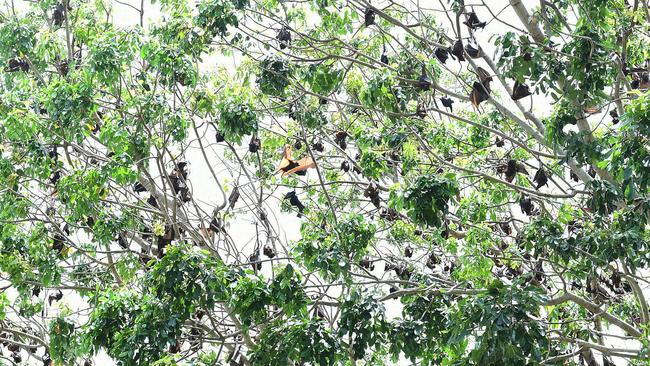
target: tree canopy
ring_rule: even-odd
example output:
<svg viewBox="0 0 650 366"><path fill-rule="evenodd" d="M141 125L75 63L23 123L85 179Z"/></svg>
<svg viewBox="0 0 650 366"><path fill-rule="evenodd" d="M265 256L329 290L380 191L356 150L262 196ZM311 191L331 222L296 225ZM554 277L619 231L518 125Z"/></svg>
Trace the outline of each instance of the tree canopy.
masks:
<svg viewBox="0 0 650 366"><path fill-rule="evenodd" d="M0 242L0 365L67 365L113 364L126 366L171 365L650 365L650 351L650 91L649 5L647 0L464 1L358 0L124 0L10 0L0 7Z"/></svg>

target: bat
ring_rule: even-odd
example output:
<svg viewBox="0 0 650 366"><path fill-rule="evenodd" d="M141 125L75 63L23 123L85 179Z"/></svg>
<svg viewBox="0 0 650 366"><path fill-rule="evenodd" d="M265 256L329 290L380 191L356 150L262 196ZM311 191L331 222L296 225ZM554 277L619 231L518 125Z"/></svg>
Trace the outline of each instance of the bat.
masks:
<svg viewBox="0 0 650 366"><path fill-rule="evenodd" d="M338 131L335 135L334 142L343 150L347 149L347 144L346 139L348 136L347 132L343 131Z"/></svg>
<svg viewBox="0 0 650 366"><path fill-rule="evenodd" d="M291 41L291 34L287 28L286 26L283 26L278 33L276 38L279 42L279 46L281 50L285 49L286 48L290 45Z"/></svg>
<svg viewBox="0 0 650 366"><path fill-rule="evenodd" d="M364 191L364 197L370 198L371 201L378 209L380 206L379 188L376 183L370 182L366 189Z"/></svg>
<svg viewBox="0 0 650 366"><path fill-rule="evenodd" d="M412 257L414 252L413 248L409 245L408 244L405 248L404 253L405 257L410 258Z"/></svg>
<svg viewBox="0 0 650 366"><path fill-rule="evenodd" d="M29 67L29 63L25 60L20 58L13 58L8 60L8 64L3 71L8 72L14 72L21 71L25 72L29 71L30 65Z"/></svg>
<svg viewBox="0 0 650 366"><path fill-rule="evenodd" d="M268 245L265 245L263 249L263 254L269 258L273 259L276 255L274 248Z"/></svg>
<svg viewBox="0 0 650 366"><path fill-rule="evenodd" d="M306 156L295 162L292 158L292 151L290 145L286 145L283 154L282 159L276 173L282 171L282 176L286 176L290 174L295 173L299 175L305 175L307 169L315 167L315 164L311 157Z"/></svg>
<svg viewBox="0 0 650 366"><path fill-rule="evenodd" d="M133 186L133 189L135 193L137 193L146 192L147 190L140 182L136 182Z"/></svg>
<svg viewBox="0 0 650 366"><path fill-rule="evenodd" d="M619 116L616 110L613 110L609 113L612 118L612 124L616 125L615 124L619 123Z"/></svg>
<svg viewBox="0 0 650 366"><path fill-rule="evenodd" d="M224 142L225 140L225 138L222 132L221 131L217 131L215 137L216 137L216 141L217 143Z"/></svg>
<svg viewBox="0 0 650 366"><path fill-rule="evenodd" d="M464 49L463 44L461 39L458 39L454 44L452 48L451 54L456 57L459 61L465 61L464 55Z"/></svg>
<svg viewBox="0 0 650 366"><path fill-rule="evenodd" d="M503 147L505 144L504 140L501 139L497 137L495 141L495 145L498 147Z"/></svg>
<svg viewBox="0 0 650 366"><path fill-rule="evenodd" d="M421 74L418 80L418 88L425 91L430 89L432 84L432 83L428 76L427 75L425 65L422 65L421 72Z"/></svg>
<svg viewBox="0 0 650 366"><path fill-rule="evenodd" d="M322 153L324 150L324 146L322 142L320 141L319 141L312 144L312 149L314 150Z"/></svg>
<svg viewBox="0 0 650 366"><path fill-rule="evenodd" d="M374 24L375 24L375 13L373 9L372 8L368 8L365 10L364 19L364 23L366 27L368 27Z"/></svg>
<svg viewBox="0 0 650 366"><path fill-rule="evenodd" d="M368 258L364 258L359 261L359 266L361 267L369 270L372 271L375 269L375 265L373 261L372 261Z"/></svg>
<svg viewBox="0 0 650 366"><path fill-rule="evenodd" d="M512 159L508 161L505 171L506 180L509 182L513 181L517 173L523 173L527 175L528 173L525 168L525 166L523 163L519 163L515 160Z"/></svg>
<svg viewBox="0 0 650 366"><path fill-rule="evenodd" d="M231 193L228 199L229 203L229 208L232 209L233 209L240 196L239 190L238 187L235 187Z"/></svg>
<svg viewBox="0 0 650 366"><path fill-rule="evenodd" d="M533 179L533 181L537 183L536 189L538 189L545 185L547 185L548 180L548 176L546 171L542 168L540 168L536 173Z"/></svg>
<svg viewBox="0 0 650 366"><path fill-rule="evenodd" d="M471 57L475 59L476 58L478 58L482 56L482 51L481 53L480 49L474 47L470 44L468 44L465 48L465 52Z"/></svg>
<svg viewBox="0 0 650 366"><path fill-rule="evenodd" d="M526 214L526 215L531 216L536 213L537 210L536 210L531 198L530 197L522 196L519 203L521 211Z"/></svg>
<svg viewBox="0 0 650 366"><path fill-rule="evenodd" d="M440 258L437 256L432 251L429 256L427 261L426 266L431 269L434 269L436 265L440 264L441 262Z"/></svg>
<svg viewBox="0 0 650 366"><path fill-rule="evenodd" d="M488 72L484 69L480 67L477 68L477 73L480 83L484 85L488 92L492 91L491 90L489 84L493 79L489 72Z"/></svg>
<svg viewBox="0 0 650 366"><path fill-rule="evenodd" d="M454 101L451 98L447 97L441 97L440 99L443 106L450 109L450 111L454 112L453 111L453 105Z"/></svg>
<svg viewBox="0 0 650 366"><path fill-rule="evenodd" d="M384 44L382 53L380 57L380 62L386 65L390 64L389 63L389 60L387 55L386 54L386 49Z"/></svg>
<svg viewBox="0 0 650 366"><path fill-rule="evenodd" d="M524 84L521 84L517 81L516 80L513 88L513 92L511 96L512 99L516 101L531 95L533 94L530 91L528 86Z"/></svg>
<svg viewBox="0 0 650 366"><path fill-rule="evenodd" d="M60 4L57 4L54 11L53 12L52 18L54 25L58 27L62 26L65 19L65 9L63 5L64 4L58 3Z"/></svg>
<svg viewBox="0 0 650 366"><path fill-rule="evenodd" d="M259 255L256 253L257 254L253 254L248 258L250 263L251 263L253 270L261 270L262 268L262 263L259 259Z"/></svg>
<svg viewBox="0 0 650 366"><path fill-rule="evenodd" d="M441 48L436 48L436 50L434 52L435 55L438 60L443 64L446 62L449 56L449 53L447 49Z"/></svg>
<svg viewBox="0 0 650 366"><path fill-rule="evenodd" d="M348 162L347 161L343 161L341 164L340 169L345 172L348 172L350 170L350 166Z"/></svg>
<svg viewBox="0 0 650 366"><path fill-rule="evenodd" d="M428 113L425 104L420 101L421 102L418 102L415 115L423 119L424 118L426 117Z"/></svg>
<svg viewBox="0 0 650 366"><path fill-rule="evenodd" d="M468 16L467 20L463 22L467 27L473 30L477 30L479 28L483 29L486 25L486 22L481 22L478 18L475 12L471 12L467 13L467 17Z"/></svg>
<svg viewBox="0 0 650 366"><path fill-rule="evenodd" d="M284 199L288 199L290 204L298 209L299 212L297 216L302 218L305 207L301 202L298 197L295 191L296 190L289 192L285 195Z"/></svg>
<svg viewBox="0 0 650 366"><path fill-rule="evenodd" d="M249 151L252 153L256 153L259 149L261 146L261 142L259 138L253 137L252 137L249 143Z"/></svg>
<svg viewBox="0 0 650 366"><path fill-rule="evenodd" d="M489 91L483 84L478 82L474 82L473 85L472 90L469 97L474 107L478 107L480 103L489 99Z"/></svg>

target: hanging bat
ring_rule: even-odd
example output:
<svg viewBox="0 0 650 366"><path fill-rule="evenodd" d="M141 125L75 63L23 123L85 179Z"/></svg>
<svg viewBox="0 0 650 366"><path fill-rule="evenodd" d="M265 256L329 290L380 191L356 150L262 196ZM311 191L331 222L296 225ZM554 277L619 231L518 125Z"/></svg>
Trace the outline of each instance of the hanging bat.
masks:
<svg viewBox="0 0 650 366"><path fill-rule="evenodd" d="M521 211L527 215L530 216L534 214L536 210L531 198L530 197L522 196L519 203Z"/></svg>
<svg viewBox="0 0 650 366"><path fill-rule="evenodd" d="M335 135L334 142L344 151L347 147L347 143L346 139L348 136L347 132L343 131L338 131Z"/></svg>
<svg viewBox="0 0 650 366"><path fill-rule="evenodd" d="M14 72L21 71L28 72L30 67L29 64L26 60L19 58L13 58L9 60L8 59L8 64L3 71L8 72Z"/></svg>
<svg viewBox="0 0 650 366"><path fill-rule="evenodd" d="M475 59L481 57L482 55L482 53L480 49L474 47L470 44L468 44L465 48L465 52L471 57Z"/></svg>
<svg viewBox="0 0 650 366"><path fill-rule="evenodd" d="M282 176L286 176L290 174L295 173L298 175L305 175L307 169L315 167L315 164L310 156L306 156L295 162L292 158L292 151L290 145L285 145L285 147L281 161L277 171L275 172L283 171Z"/></svg>
<svg viewBox="0 0 650 366"><path fill-rule="evenodd" d="M254 153L256 153L259 149L261 146L261 142L259 138L253 137L252 137L249 143L249 152Z"/></svg>
<svg viewBox="0 0 650 366"><path fill-rule="evenodd" d="M442 104L445 108L449 108L452 113L453 111L453 105L454 101L451 98L447 97L441 97L440 100Z"/></svg>
<svg viewBox="0 0 650 366"><path fill-rule="evenodd" d="M297 216L302 218L305 207L301 202L298 197L295 191L290 191L292 192L288 192L285 196L284 199L288 199L290 204L298 209L299 212Z"/></svg>
<svg viewBox="0 0 650 366"><path fill-rule="evenodd" d="M375 24L375 13L373 9L372 8L368 8L365 10L364 19L364 23L366 27L368 27L374 24Z"/></svg>
<svg viewBox="0 0 650 366"><path fill-rule="evenodd" d="M474 107L478 107L480 103L489 99L489 91L483 84L478 82L474 82L473 85L472 90L469 97L471 102Z"/></svg>
<svg viewBox="0 0 650 366"><path fill-rule="evenodd" d="M548 179L548 175L546 171L542 168L540 168L536 173L533 179L533 181L537 183L536 189L538 189L545 185L547 185Z"/></svg>
<svg viewBox="0 0 650 366"><path fill-rule="evenodd" d="M467 17L468 16L467 20L463 22L467 27L473 30L477 30L479 28L483 29L486 25L486 22L481 22L478 18L475 12L471 12L467 13Z"/></svg>
<svg viewBox="0 0 650 366"><path fill-rule="evenodd" d="M364 197L370 198L371 202L378 208L380 207L380 203L379 188L377 184L372 182L371 182L364 191Z"/></svg>
<svg viewBox="0 0 650 366"><path fill-rule="evenodd" d="M52 18L54 25L58 27L62 26L65 19L65 9L63 5L64 4L58 3L60 4L57 4L53 12Z"/></svg>
<svg viewBox="0 0 650 366"><path fill-rule="evenodd" d="M612 118L612 124L616 125L615 124L619 123L619 116L616 110L613 110L609 113Z"/></svg>
<svg viewBox="0 0 650 366"><path fill-rule="evenodd" d="M386 54L386 49L384 44L382 53L380 57L380 62L386 65L390 64L389 63L389 60L387 55Z"/></svg>
<svg viewBox="0 0 650 366"><path fill-rule="evenodd" d="M525 168L525 166L523 163L519 163L515 160L512 159L508 161L506 168L504 172L506 177L507 182L512 182L514 179L517 173L523 173L527 175L528 173Z"/></svg>
<svg viewBox="0 0 650 366"><path fill-rule="evenodd" d="M276 255L274 248L268 245L265 245L263 249L263 254L269 258L274 258Z"/></svg>
<svg viewBox="0 0 650 366"><path fill-rule="evenodd" d="M516 101L531 95L533 94L530 91L528 86L524 84L521 84L517 81L516 80L513 88L513 92L511 96L512 99Z"/></svg>
<svg viewBox="0 0 650 366"><path fill-rule="evenodd" d="M436 48L436 50L434 52L435 55L438 60L443 64L446 62L449 56L449 53L447 49L441 48Z"/></svg>
<svg viewBox="0 0 650 366"><path fill-rule="evenodd" d="M421 72L421 74L418 80L418 88L425 91L429 90L431 87L432 83L428 76L427 75L425 65L422 65Z"/></svg>
<svg viewBox="0 0 650 366"><path fill-rule="evenodd" d="M320 141L319 141L312 144L312 149L314 150L322 153L324 150L324 146L322 142Z"/></svg>
<svg viewBox="0 0 650 366"><path fill-rule="evenodd" d="M239 190L240 189L236 186L231 193L228 199L230 209L233 209L240 196Z"/></svg>
<svg viewBox="0 0 650 366"><path fill-rule="evenodd" d="M404 253L405 257L410 258L412 257L414 252L413 248L409 245L408 244L405 248Z"/></svg>
<svg viewBox="0 0 650 366"><path fill-rule="evenodd" d="M458 39L454 44L452 48L451 54L456 57L459 61L465 61L464 55L464 49L463 44L461 39Z"/></svg>
<svg viewBox="0 0 650 366"><path fill-rule="evenodd" d="M283 26L278 33L276 38L279 42L279 46L281 50L285 49L286 48L290 45L291 41L291 34L287 28L286 26Z"/></svg>
<svg viewBox="0 0 650 366"><path fill-rule="evenodd" d="M505 144L504 140L499 138L498 136L495 141L495 145L498 147L503 147Z"/></svg>
<svg viewBox="0 0 650 366"><path fill-rule="evenodd" d="M343 161L341 164L341 165L340 169L344 171L344 172L348 172L350 170L350 166L348 162L347 161Z"/></svg>
<svg viewBox="0 0 650 366"><path fill-rule="evenodd" d="M416 113L414 114L420 118L424 119L427 115L428 114L427 109L424 103L420 101L419 101L416 108Z"/></svg>

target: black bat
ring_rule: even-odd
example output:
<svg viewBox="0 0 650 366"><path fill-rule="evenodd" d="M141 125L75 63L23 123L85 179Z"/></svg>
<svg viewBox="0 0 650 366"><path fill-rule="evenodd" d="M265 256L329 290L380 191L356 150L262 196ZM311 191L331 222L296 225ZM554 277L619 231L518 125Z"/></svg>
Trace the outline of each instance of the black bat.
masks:
<svg viewBox="0 0 650 366"><path fill-rule="evenodd" d="M269 258L274 258L276 255L274 248L268 245L265 245L263 249L263 254Z"/></svg>
<svg viewBox="0 0 650 366"><path fill-rule="evenodd" d="M256 153L259 149L261 146L261 141L259 138L253 137L252 137L249 143L249 151L252 153Z"/></svg>
<svg viewBox="0 0 650 366"><path fill-rule="evenodd" d="M235 187L231 193L228 199L229 203L229 208L232 209L233 209L240 196L239 190L238 187Z"/></svg>
<svg viewBox="0 0 650 366"><path fill-rule="evenodd" d="M430 89L432 84L432 83L428 76L427 75L425 65L422 65L421 72L421 74L418 80L418 88L425 91Z"/></svg>
<svg viewBox="0 0 650 366"><path fill-rule="evenodd" d="M573 181L579 182L579 177L573 170L569 170L569 173L570 179L575 180Z"/></svg>
<svg viewBox="0 0 650 366"><path fill-rule="evenodd" d="M285 195L284 199L288 199L290 204L298 209L298 217L302 217L305 207L301 202L298 197L295 191L291 191Z"/></svg>
<svg viewBox="0 0 650 366"><path fill-rule="evenodd" d="M542 168L540 168L536 173L533 179L533 181L537 183L536 189L538 189L545 185L547 185L548 179L548 175L546 171Z"/></svg>
<svg viewBox="0 0 650 366"><path fill-rule="evenodd" d="M137 193L146 192L147 190L144 185L143 186L140 182L136 182L133 187L134 192Z"/></svg>
<svg viewBox="0 0 650 366"><path fill-rule="evenodd" d="M498 137L497 137L495 141L495 145L498 147L503 147L505 144L504 140L503 140Z"/></svg>
<svg viewBox="0 0 650 366"><path fill-rule="evenodd" d="M435 266L441 263L440 258L437 256L432 252L429 256L427 261L426 266L431 269L435 268Z"/></svg>
<svg viewBox="0 0 650 366"><path fill-rule="evenodd" d="M434 52L434 53L436 57L441 63L445 64L449 56L449 53L447 49L443 48L436 48L436 49Z"/></svg>
<svg viewBox="0 0 650 366"><path fill-rule="evenodd" d="M347 149L347 143L346 138L348 137L348 133L344 131L338 131L335 135L334 142L343 150Z"/></svg>
<svg viewBox="0 0 650 366"><path fill-rule="evenodd" d="M478 107L480 103L489 99L489 91L483 84L478 82L474 82L473 85L472 90L469 97L474 107Z"/></svg>
<svg viewBox="0 0 650 366"><path fill-rule="evenodd" d="M321 154L324 150L324 146L322 142L320 141L319 141L312 144L312 149L318 152L321 152Z"/></svg>
<svg viewBox="0 0 650 366"><path fill-rule="evenodd" d="M387 55L386 54L386 50L385 46L383 46L383 50L381 55L380 58L380 62L386 65L390 64L389 63L389 60Z"/></svg>
<svg viewBox="0 0 650 366"><path fill-rule="evenodd" d="M462 40L458 39L454 44L450 53L458 59L458 61L465 61L464 54L464 49L463 45Z"/></svg>
<svg viewBox="0 0 650 366"><path fill-rule="evenodd" d="M508 161L507 166L505 172L506 180L511 183L514 179L517 173L521 173L528 174L523 163L519 163L515 160L512 159Z"/></svg>
<svg viewBox="0 0 650 366"><path fill-rule="evenodd" d="M465 45L465 51L470 57L474 58L478 58L482 56L480 49L474 47L470 44L469 43L466 47Z"/></svg>
<svg viewBox="0 0 650 366"><path fill-rule="evenodd" d="M616 110L613 110L609 113L612 118L612 124L616 124L619 123L619 116Z"/></svg>
<svg viewBox="0 0 650 366"><path fill-rule="evenodd" d="M370 198L371 202L378 208L380 207L380 203L379 190L378 185L375 183L371 182L364 191L364 197Z"/></svg>
<svg viewBox="0 0 650 366"><path fill-rule="evenodd" d="M6 68L5 66L4 72L14 72L21 71L25 72L29 71L30 65L29 67L29 63L25 60L20 58L13 58L8 60L8 64Z"/></svg>
<svg viewBox="0 0 650 366"><path fill-rule="evenodd" d="M217 131L215 136L216 138L216 142L219 143L225 141L225 138L222 132L221 131Z"/></svg>
<svg viewBox="0 0 650 366"><path fill-rule="evenodd" d="M522 196L519 203L521 211L527 215L530 216L534 214L535 210L535 208L531 198L530 197Z"/></svg>
<svg viewBox="0 0 650 366"><path fill-rule="evenodd" d="M405 257L410 258L412 257L414 252L413 248L409 245L408 244L405 248L404 253Z"/></svg>
<svg viewBox="0 0 650 366"><path fill-rule="evenodd" d="M281 50L282 50L286 48L290 45L291 41L291 34L287 28L287 27L283 26L278 33L276 38L279 42L279 46Z"/></svg>
<svg viewBox="0 0 650 366"><path fill-rule="evenodd" d="M513 92L511 96L512 99L516 101L531 95L533 94L530 91L528 86L524 84L521 84L517 81L516 80L513 88Z"/></svg>
<svg viewBox="0 0 650 366"><path fill-rule="evenodd" d="M418 102L416 109L416 116L420 117L421 118L425 118L427 115L428 114L426 106L422 101Z"/></svg>
<svg viewBox="0 0 650 366"><path fill-rule="evenodd" d="M371 8L369 8L365 10L364 19L365 26L368 27L374 24L375 24L375 13L373 9Z"/></svg>
<svg viewBox="0 0 650 366"><path fill-rule="evenodd" d="M469 27L470 29L475 30L479 28L483 29L486 25L486 22L481 22L478 18L475 12L470 12L466 14L468 16L467 20L462 23Z"/></svg>
<svg viewBox="0 0 650 366"><path fill-rule="evenodd" d="M350 166L348 162L347 161L343 161L341 164L341 165L340 169L344 171L344 172L348 172L350 168Z"/></svg>
<svg viewBox="0 0 650 366"><path fill-rule="evenodd" d="M54 25L58 27L62 26L65 19L65 9L63 5L64 4L58 3L60 4L57 4L53 12L52 18L53 20Z"/></svg>
<svg viewBox="0 0 650 366"><path fill-rule="evenodd" d="M440 100L442 104L445 108L449 108L453 113L453 105L454 101L451 98L447 97L441 97Z"/></svg>
<svg viewBox="0 0 650 366"><path fill-rule="evenodd" d="M262 263L259 259L259 255L257 254L252 254L248 259L251 264L253 269L256 270L261 270L262 268Z"/></svg>

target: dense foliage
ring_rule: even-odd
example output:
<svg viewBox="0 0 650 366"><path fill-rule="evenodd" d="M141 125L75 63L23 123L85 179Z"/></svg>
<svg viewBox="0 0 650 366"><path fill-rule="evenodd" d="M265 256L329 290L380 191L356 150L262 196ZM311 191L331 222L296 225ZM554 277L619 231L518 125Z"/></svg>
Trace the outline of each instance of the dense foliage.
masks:
<svg viewBox="0 0 650 366"><path fill-rule="evenodd" d="M265 365L650 365L650 47L650 4L644 0L473 1L331 0L172 0L129 2L105 0L6 1L0 11L0 342L0 365Z"/></svg>

